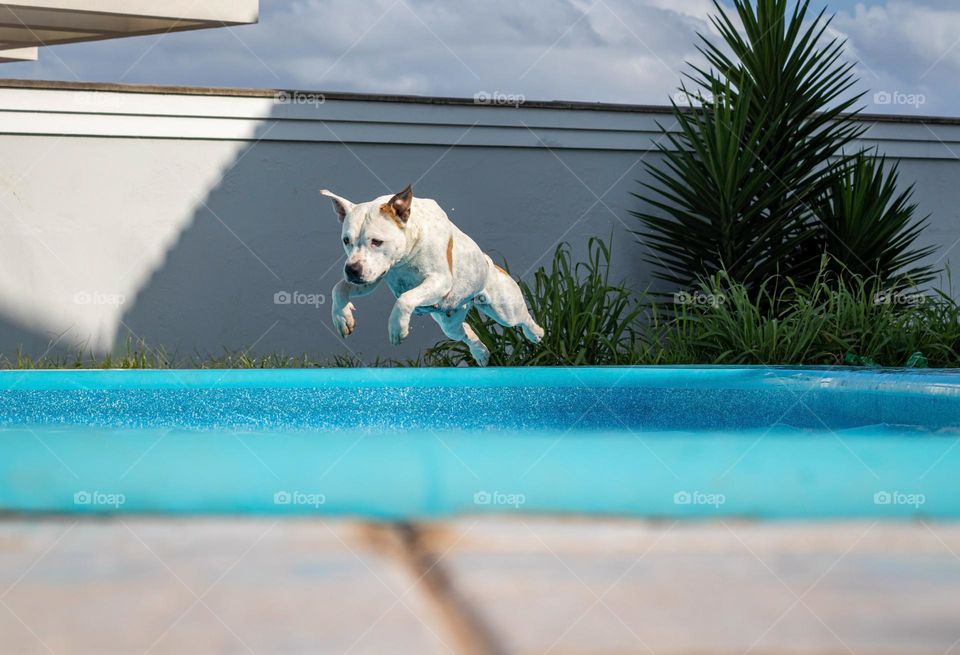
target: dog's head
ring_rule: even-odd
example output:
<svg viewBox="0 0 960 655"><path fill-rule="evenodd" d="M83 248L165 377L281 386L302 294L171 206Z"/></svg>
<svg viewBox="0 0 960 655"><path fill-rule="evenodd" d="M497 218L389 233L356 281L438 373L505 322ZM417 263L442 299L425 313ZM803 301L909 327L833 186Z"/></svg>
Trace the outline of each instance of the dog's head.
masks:
<svg viewBox="0 0 960 655"><path fill-rule="evenodd" d="M331 198L342 227L341 239L347 256L344 272L345 280L355 284L368 284L379 280L404 254L406 243L405 228L410 215L413 199L412 188L408 185L404 190L392 196L382 196L368 202L355 204L327 190L320 190L321 195Z"/></svg>

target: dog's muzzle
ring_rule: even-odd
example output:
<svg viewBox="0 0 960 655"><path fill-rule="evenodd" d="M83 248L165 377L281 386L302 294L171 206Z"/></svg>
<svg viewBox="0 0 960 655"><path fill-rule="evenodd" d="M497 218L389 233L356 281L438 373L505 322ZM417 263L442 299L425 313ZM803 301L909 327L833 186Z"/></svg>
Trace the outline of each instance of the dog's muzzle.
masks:
<svg viewBox="0 0 960 655"><path fill-rule="evenodd" d="M344 270L347 281L357 284L363 284L362 274L363 272L362 265L358 263L346 264Z"/></svg>

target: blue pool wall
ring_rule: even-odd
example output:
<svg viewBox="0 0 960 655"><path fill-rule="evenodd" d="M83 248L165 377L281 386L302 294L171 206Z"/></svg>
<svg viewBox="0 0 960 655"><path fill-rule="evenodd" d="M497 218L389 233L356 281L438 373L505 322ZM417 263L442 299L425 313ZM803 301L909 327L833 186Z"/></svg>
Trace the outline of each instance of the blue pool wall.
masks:
<svg viewBox="0 0 960 655"><path fill-rule="evenodd" d="M960 518L960 377L954 373L716 367L629 368L208 371L33 371L0 373L0 509L13 512L128 513L252 513L277 515L356 516L380 519L433 518L483 513L620 515L659 518Z"/></svg>

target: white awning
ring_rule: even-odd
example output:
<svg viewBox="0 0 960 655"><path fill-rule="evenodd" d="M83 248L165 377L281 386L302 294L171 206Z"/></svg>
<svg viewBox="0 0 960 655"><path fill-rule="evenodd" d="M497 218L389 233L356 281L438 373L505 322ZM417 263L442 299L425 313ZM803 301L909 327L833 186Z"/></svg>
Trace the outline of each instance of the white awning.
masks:
<svg viewBox="0 0 960 655"><path fill-rule="evenodd" d="M36 60L38 55L38 47L25 47L27 48L5 49L0 49L0 63L12 62L31 61Z"/></svg>
<svg viewBox="0 0 960 655"><path fill-rule="evenodd" d="M259 15L259 0L22 0L18 2L0 2L0 62L36 59L38 46L45 46L152 34L256 23Z"/></svg>

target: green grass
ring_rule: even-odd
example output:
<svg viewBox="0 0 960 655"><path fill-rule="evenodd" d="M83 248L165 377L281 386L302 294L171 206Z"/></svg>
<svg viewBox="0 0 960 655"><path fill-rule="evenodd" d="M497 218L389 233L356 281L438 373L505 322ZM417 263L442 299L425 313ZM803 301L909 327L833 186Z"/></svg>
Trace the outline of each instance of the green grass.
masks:
<svg viewBox="0 0 960 655"><path fill-rule="evenodd" d="M117 352L99 355L85 350L78 350L71 354L49 354L37 357L26 355L19 351L13 356L0 355L0 369L170 369L264 369L287 368L336 368L416 366L419 362L415 360L404 361L380 358L365 362L354 355L337 355L325 358L315 357L308 354L288 355L280 353L252 354L246 351L226 351L219 355L210 354L182 356L170 355L162 347L154 348L142 341L128 339Z"/></svg>

